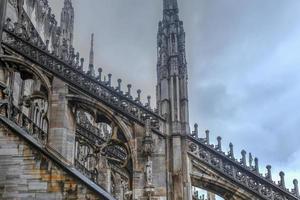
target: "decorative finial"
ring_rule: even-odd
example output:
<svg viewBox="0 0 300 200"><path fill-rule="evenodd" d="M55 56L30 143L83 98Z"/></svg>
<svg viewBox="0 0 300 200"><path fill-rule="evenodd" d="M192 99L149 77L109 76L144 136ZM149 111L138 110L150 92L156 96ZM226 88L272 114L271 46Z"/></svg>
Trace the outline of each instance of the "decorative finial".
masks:
<svg viewBox="0 0 300 200"><path fill-rule="evenodd" d="M251 153L249 153L249 167L252 167L253 159L253 157Z"/></svg>
<svg viewBox="0 0 300 200"><path fill-rule="evenodd" d="M233 159L234 159L234 154L233 145L230 141L229 148L230 148L228 156Z"/></svg>
<svg viewBox="0 0 300 200"><path fill-rule="evenodd" d="M94 33L92 33L91 36L91 43L90 50L89 61L89 65L94 65Z"/></svg>
<svg viewBox="0 0 300 200"><path fill-rule="evenodd" d="M108 74L108 80L107 85L111 87L111 84L112 74Z"/></svg>
<svg viewBox="0 0 300 200"><path fill-rule="evenodd" d="M280 178L279 185L280 187L285 188L285 180L284 176L285 176L284 172L281 171L279 174Z"/></svg>
<svg viewBox="0 0 300 200"><path fill-rule="evenodd" d="M131 89L132 85L130 84L128 84L127 87L127 91L126 95L130 98L132 98L131 93Z"/></svg>
<svg viewBox="0 0 300 200"><path fill-rule="evenodd" d="M293 192L297 197L299 197L299 193L298 180L296 179L294 179L293 182L294 187Z"/></svg>
<svg viewBox="0 0 300 200"><path fill-rule="evenodd" d="M85 58L81 58L80 61L81 63L79 69L81 71L83 71L84 59Z"/></svg>
<svg viewBox="0 0 300 200"><path fill-rule="evenodd" d="M87 75L91 77L95 77L95 73L94 66L93 65L89 65L89 68L87 72Z"/></svg>
<svg viewBox="0 0 300 200"><path fill-rule="evenodd" d="M102 80L102 68L98 68L98 75L97 79L100 83Z"/></svg>
<svg viewBox="0 0 300 200"><path fill-rule="evenodd" d="M205 131L206 135L206 142L208 146L210 143L210 131L208 130Z"/></svg>
<svg viewBox="0 0 300 200"><path fill-rule="evenodd" d="M196 122L194 125L194 130L192 132L192 136L194 137L198 137L198 125Z"/></svg>
<svg viewBox="0 0 300 200"><path fill-rule="evenodd" d="M267 168L267 172L265 176L265 178L271 181L272 181L271 167L272 169L271 165L267 165L266 168Z"/></svg>
<svg viewBox="0 0 300 200"><path fill-rule="evenodd" d="M75 63L75 67L78 68L79 67L79 63L80 61L79 60L80 56L79 52L77 52L75 58L76 59Z"/></svg>
<svg viewBox="0 0 300 200"><path fill-rule="evenodd" d="M137 91L137 95L138 95L136 99L137 102L140 102L141 98L141 90L139 88Z"/></svg>
<svg viewBox="0 0 300 200"><path fill-rule="evenodd" d="M118 85L116 89L118 92L121 92L121 85L122 79L118 79L118 81L117 79Z"/></svg>
<svg viewBox="0 0 300 200"><path fill-rule="evenodd" d="M94 39L94 35L92 32L91 37L91 45L90 49L89 62L89 71L88 69L87 75L91 76L92 77L96 76L95 75L94 64L94 56L93 45Z"/></svg>
<svg viewBox="0 0 300 200"><path fill-rule="evenodd" d="M246 166L246 152L247 151L243 150L241 152L242 157L241 160L241 164L244 166Z"/></svg>
<svg viewBox="0 0 300 200"><path fill-rule="evenodd" d="M149 94L147 97L147 102L146 107L150 108L151 106L151 96Z"/></svg>
<svg viewBox="0 0 300 200"><path fill-rule="evenodd" d="M255 172L259 173L259 169L258 158L255 158L254 160L255 164L254 169Z"/></svg>
<svg viewBox="0 0 300 200"><path fill-rule="evenodd" d="M218 152L219 151L222 151L222 139L219 135L217 138L217 144L218 142L217 147Z"/></svg>

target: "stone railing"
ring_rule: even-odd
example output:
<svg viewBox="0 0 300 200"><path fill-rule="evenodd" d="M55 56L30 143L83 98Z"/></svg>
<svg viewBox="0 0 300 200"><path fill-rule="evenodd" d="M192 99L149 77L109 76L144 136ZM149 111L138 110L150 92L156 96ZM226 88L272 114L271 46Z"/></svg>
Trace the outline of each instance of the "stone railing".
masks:
<svg viewBox="0 0 300 200"><path fill-rule="evenodd" d="M97 181L98 176L98 172L95 170L89 170L76 159L75 160L74 165L76 169L82 173L82 174L95 183L98 184L98 179Z"/></svg>
<svg viewBox="0 0 300 200"><path fill-rule="evenodd" d="M3 99L2 101L1 99L0 113L7 118L15 123L16 125L25 130L25 132L35 139L38 143L44 146L47 144L47 133L43 130L20 110L20 109L7 100Z"/></svg>
<svg viewBox="0 0 300 200"><path fill-rule="evenodd" d="M213 169L227 177L242 186L253 192L263 199L272 200L300 200L298 185L298 181L296 179L293 181L294 187L290 192L285 186L284 173L280 171L280 180L277 185L272 179L271 172L271 166L267 166L267 172L266 177L259 173L258 159L256 157L254 160L254 167L252 164L252 156L253 155L249 154L249 160L248 165L246 159L246 150L241 152L242 157L239 161L235 158L233 150L233 146L230 142L230 151L226 153L222 151L221 137L217 138L219 144L215 145L210 144L209 137L209 131L206 131L206 138L199 138L197 129L191 135L187 136L188 146L188 152L191 156L192 159L199 160L209 166Z"/></svg>
<svg viewBox="0 0 300 200"><path fill-rule="evenodd" d="M23 56L32 62L39 65L45 70L60 78L88 95L100 101L129 118L144 125L147 119L151 119L151 128L155 130L159 131L159 122L165 120L150 109L149 102L144 106L140 101L140 90L138 93L138 97L134 100L128 91L126 94L121 91L119 86L116 88L112 87L109 83L100 80L95 77L85 73L82 69L75 66L71 63L69 63L50 53L43 44L30 42L32 41L36 41L31 38L25 38L16 31L14 27L5 26L2 38L3 38L2 43L6 46Z"/></svg>
<svg viewBox="0 0 300 200"><path fill-rule="evenodd" d="M12 105L11 111L11 115L8 118L15 122L18 126L26 130L26 132L30 134L33 137L41 144L46 145L47 141L47 133L44 131L37 125L28 117L17 108L16 106Z"/></svg>

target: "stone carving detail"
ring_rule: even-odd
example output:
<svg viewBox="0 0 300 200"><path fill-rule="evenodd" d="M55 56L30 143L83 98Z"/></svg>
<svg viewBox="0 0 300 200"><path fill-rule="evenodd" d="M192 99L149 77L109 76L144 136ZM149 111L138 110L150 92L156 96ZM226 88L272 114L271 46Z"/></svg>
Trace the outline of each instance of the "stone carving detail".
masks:
<svg viewBox="0 0 300 200"><path fill-rule="evenodd" d="M127 164L129 158L128 151L125 147L120 144L116 143L112 137L112 130L106 123L101 123L96 126L94 125L92 116L83 110L78 110L76 113L77 124L76 133L75 167L87 177L99 185L103 185L103 187L110 184L105 182L107 179L108 174L102 174L103 172L102 168L109 168L111 172L111 189L112 193L116 198L121 200L126 199L130 199L131 195L130 184L130 176L124 168Z"/></svg>
<svg viewBox="0 0 300 200"><path fill-rule="evenodd" d="M153 185L152 166L152 156L154 149L153 143L154 143L152 136L152 133L150 127L150 120L147 120L146 122L145 131L145 135L143 141L143 153L146 159L145 166L145 189L146 196L147 196L150 198L153 193Z"/></svg>
<svg viewBox="0 0 300 200"><path fill-rule="evenodd" d="M198 138L197 134L193 134L188 137L188 150L189 154L193 155L191 159L198 159L205 163L214 169L222 174L226 177L229 177L264 199L277 200L298 199L298 192L291 192L284 187L284 174L280 172L281 180L278 185L270 180L270 175L263 177L257 170L258 166L246 166L245 150L242 151L242 157L241 162L234 158L233 153L233 146L231 143L229 153L227 154L219 150L221 145L220 138L218 140L218 145L212 145L205 142L207 139ZM298 191L298 186L295 187L294 191ZM258 160L256 159L256 160L258 164ZM270 171L267 173L270 174Z"/></svg>
<svg viewBox="0 0 300 200"><path fill-rule="evenodd" d="M37 124L32 121L28 116L21 112L22 111L11 103L7 102L8 103L5 103L2 101L0 108L1 115L3 115L9 119L11 120L28 133L28 135L30 135L38 142L43 145L46 145L47 141L47 132L46 132L40 128Z"/></svg>

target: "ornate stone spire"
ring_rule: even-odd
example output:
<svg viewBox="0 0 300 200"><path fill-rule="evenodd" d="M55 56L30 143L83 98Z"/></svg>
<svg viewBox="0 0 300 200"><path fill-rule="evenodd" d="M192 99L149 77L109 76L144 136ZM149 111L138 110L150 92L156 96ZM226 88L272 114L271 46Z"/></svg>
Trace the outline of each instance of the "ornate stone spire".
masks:
<svg viewBox="0 0 300 200"><path fill-rule="evenodd" d="M94 49L93 51L94 47L94 35L92 32L91 37L91 44L90 51L89 60L89 64L87 74L90 76L95 77L94 61Z"/></svg>
<svg viewBox="0 0 300 200"><path fill-rule="evenodd" d="M61 21L60 25L61 29L62 39L65 39L67 42L68 46L73 46L73 40L74 22L74 9L72 5L72 1L70 0L64 0L64 7L62 8L61 17Z"/></svg>
<svg viewBox="0 0 300 200"><path fill-rule="evenodd" d="M157 102L160 114L165 115L172 124L172 130L173 134L184 134L189 133L189 123L188 102L187 79L188 80L185 47L185 33L183 27L183 22L179 20L178 11L178 7L177 0L164 0L163 20L159 22L157 38Z"/></svg>
<svg viewBox="0 0 300 200"><path fill-rule="evenodd" d="M94 63L94 33L92 33L91 36L91 45L90 50L89 61L89 65L92 65L93 67Z"/></svg>

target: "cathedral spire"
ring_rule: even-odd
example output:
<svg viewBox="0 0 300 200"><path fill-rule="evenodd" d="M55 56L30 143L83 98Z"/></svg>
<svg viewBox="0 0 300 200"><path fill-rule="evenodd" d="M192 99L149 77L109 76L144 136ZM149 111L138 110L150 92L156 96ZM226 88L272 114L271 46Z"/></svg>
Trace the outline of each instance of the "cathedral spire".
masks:
<svg viewBox="0 0 300 200"><path fill-rule="evenodd" d="M89 61L89 65L94 65L94 33L92 33L91 36L91 43L90 50Z"/></svg>
<svg viewBox="0 0 300 200"><path fill-rule="evenodd" d="M160 114L165 115L172 125L172 134L185 134L189 133L189 124L187 80L187 69L185 47L185 33L183 27L183 22L179 20L178 11L178 5L177 0L164 0L163 20L159 22L157 38L157 103Z"/></svg>
<svg viewBox="0 0 300 200"><path fill-rule="evenodd" d="M61 21L60 25L62 34L62 39L65 39L67 42L68 46L73 46L73 40L74 22L74 9L72 5L72 1L70 0L64 0L64 7L62 8L61 17Z"/></svg>

